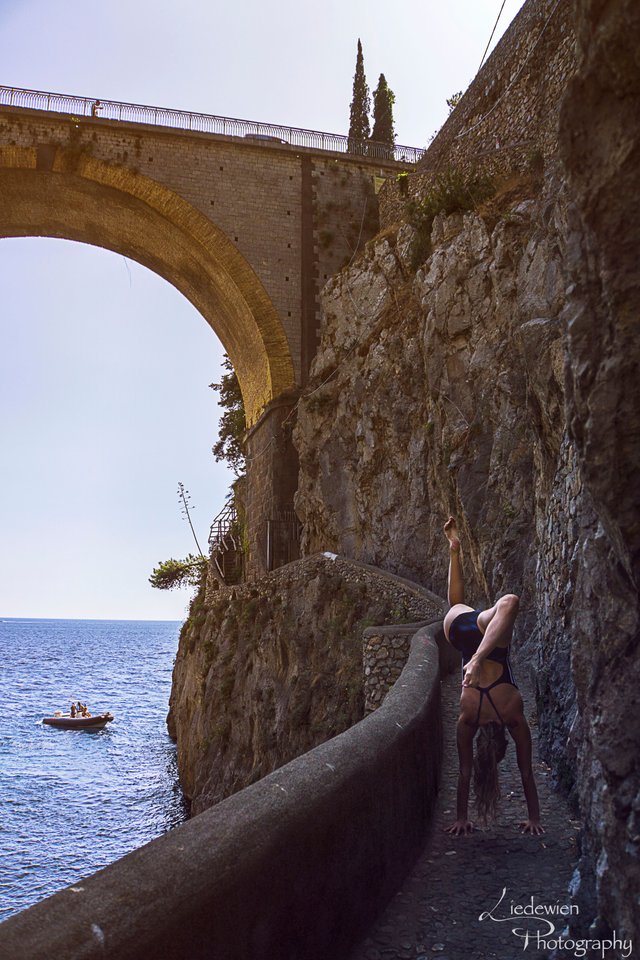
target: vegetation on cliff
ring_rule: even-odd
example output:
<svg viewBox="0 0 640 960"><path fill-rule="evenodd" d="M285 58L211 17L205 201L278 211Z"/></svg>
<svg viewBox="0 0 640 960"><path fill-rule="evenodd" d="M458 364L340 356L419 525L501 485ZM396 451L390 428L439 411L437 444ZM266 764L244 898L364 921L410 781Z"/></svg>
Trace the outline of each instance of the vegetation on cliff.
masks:
<svg viewBox="0 0 640 960"><path fill-rule="evenodd" d="M218 440L211 449L217 462L223 460L228 463L237 477L244 475L246 468L244 437L246 430L246 418L244 404L238 379L229 357L225 354L223 362L224 373L220 381L208 385L218 393L218 403L223 411L219 425Z"/></svg>
<svg viewBox="0 0 640 960"><path fill-rule="evenodd" d="M178 560L171 558L165 561L160 561L149 578L150 583L154 588L167 590L191 586L200 587L206 577L207 567L207 560L201 550L190 515L190 495L183 483L178 482L178 495L183 515L188 522L195 542L198 549L198 556L190 554L184 559Z"/></svg>

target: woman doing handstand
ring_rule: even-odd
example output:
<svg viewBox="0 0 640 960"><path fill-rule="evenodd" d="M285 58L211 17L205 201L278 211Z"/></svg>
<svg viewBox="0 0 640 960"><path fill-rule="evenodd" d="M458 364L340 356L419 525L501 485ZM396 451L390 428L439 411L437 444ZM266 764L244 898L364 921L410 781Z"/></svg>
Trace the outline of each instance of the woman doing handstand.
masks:
<svg viewBox="0 0 640 960"><path fill-rule="evenodd" d="M540 820L538 797L532 767L532 746L530 730L524 715L522 697L515 683L509 660L509 649L519 602L516 595L504 595L490 610L478 611L465 604L459 540L455 519L450 517L444 527L450 550L448 585L448 600L450 607L444 619L444 632L447 639L463 655L463 675L459 718L457 724L457 742L459 757L459 772L456 821L446 831L454 835L471 834L474 824L468 820L468 802L472 771L479 815L483 821L494 817L500 793L496 765L503 759L507 743L504 730L506 726L514 742L528 811L528 819L520 823L521 832L538 835L544 833ZM475 764L473 757L473 740L479 728Z"/></svg>

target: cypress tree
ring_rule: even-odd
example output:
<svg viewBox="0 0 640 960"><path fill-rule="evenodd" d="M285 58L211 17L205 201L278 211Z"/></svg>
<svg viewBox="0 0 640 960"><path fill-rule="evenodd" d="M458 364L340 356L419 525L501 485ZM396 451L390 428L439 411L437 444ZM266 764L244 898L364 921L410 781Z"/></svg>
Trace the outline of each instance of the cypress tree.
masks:
<svg viewBox="0 0 640 960"><path fill-rule="evenodd" d="M361 42L358 38L356 68L353 85L353 96L350 108L349 147L351 152L357 144L361 144L369 138L370 132L369 114L370 108L370 96L364 71L364 62Z"/></svg>
<svg viewBox="0 0 640 960"><path fill-rule="evenodd" d="M378 85L375 91L373 111L374 123L371 140L383 144L392 150L395 144L395 134L393 120L393 105L395 101L395 95L388 85L384 74L380 74Z"/></svg>

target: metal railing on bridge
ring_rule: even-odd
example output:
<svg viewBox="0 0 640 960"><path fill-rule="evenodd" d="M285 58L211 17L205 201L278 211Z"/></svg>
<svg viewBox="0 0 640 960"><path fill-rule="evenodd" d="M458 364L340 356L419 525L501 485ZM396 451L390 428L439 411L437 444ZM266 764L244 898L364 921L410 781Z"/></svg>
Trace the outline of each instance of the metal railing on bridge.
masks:
<svg viewBox="0 0 640 960"><path fill-rule="evenodd" d="M373 141L354 141L347 136L273 124L222 117L202 113L89 98L10 87L0 85L0 105L67 114L74 117L91 117L115 121L124 121L225 136L276 142L293 146L357 155L380 160L411 164L416 164L425 151L420 148L397 145L393 147Z"/></svg>

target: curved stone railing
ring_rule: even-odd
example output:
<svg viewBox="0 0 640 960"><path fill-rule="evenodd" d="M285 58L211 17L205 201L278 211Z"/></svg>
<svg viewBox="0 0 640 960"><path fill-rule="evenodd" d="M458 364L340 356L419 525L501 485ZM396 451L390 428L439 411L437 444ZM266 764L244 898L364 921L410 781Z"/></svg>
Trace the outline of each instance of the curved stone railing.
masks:
<svg viewBox="0 0 640 960"><path fill-rule="evenodd" d="M0 924L0 954L16 960L133 960L151 956L160 960L321 960L345 958L401 883L423 847L430 824L437 786L441 754L438 645L442 642L441 620L415 632L406 666L380 708L353 727L119 861Z"/></svg>

